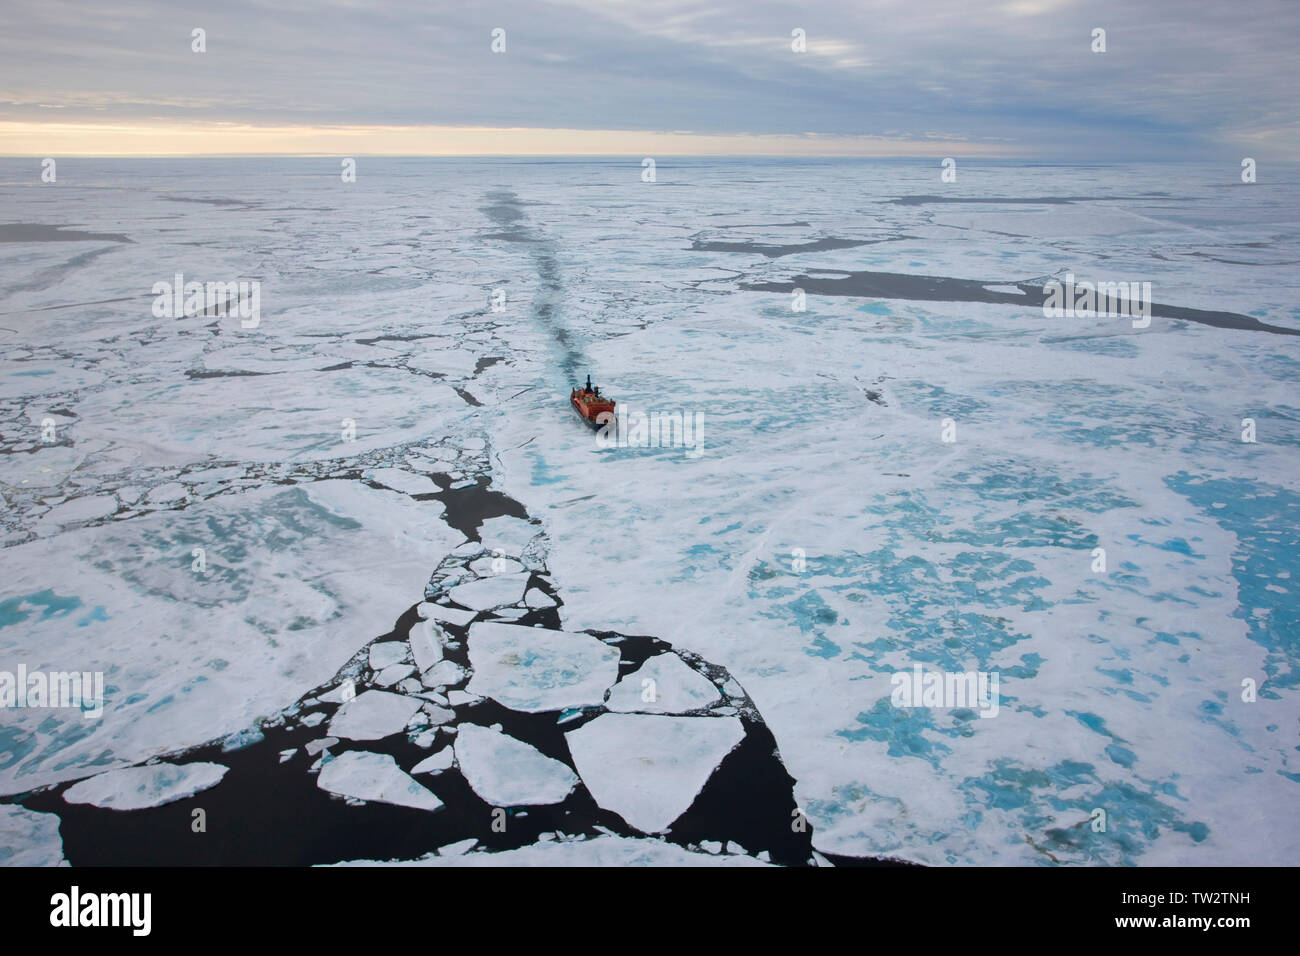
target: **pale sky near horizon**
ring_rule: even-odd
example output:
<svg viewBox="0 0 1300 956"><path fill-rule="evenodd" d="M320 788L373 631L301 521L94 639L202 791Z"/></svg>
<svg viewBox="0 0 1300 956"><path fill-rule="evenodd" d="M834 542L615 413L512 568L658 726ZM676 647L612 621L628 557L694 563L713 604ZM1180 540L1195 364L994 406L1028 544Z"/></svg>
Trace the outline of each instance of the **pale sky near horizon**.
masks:
<svg viewBox="0 0 1300 956"><path fill-rule="evenodd" d="M409 0L225 0L221 3L143 0L32 0L11 6L0 42L0 155L392 154L396 155L585 154L953 155L1098 159L1174 159L1269 155L1290 161L1300 146L1294 91L1300 84L1300 3L1285 0L886 0L712 0L536 0L467 5ZM192 51L194 28L205 30L206 52ZM1106 52L1093 52L1097 28L1105 30ZM504 52L491 49L496 28L504 29ZM804 31L806 50L793 50L795 30Z"/></svg>

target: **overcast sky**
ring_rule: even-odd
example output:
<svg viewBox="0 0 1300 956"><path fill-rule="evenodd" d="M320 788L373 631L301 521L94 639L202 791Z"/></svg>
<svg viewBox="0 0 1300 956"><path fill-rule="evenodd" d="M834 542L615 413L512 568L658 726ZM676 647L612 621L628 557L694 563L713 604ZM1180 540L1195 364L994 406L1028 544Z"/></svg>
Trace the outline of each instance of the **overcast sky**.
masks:
<svg viewBox="0 0 1300 956"><path fill-rule="evenodd" d="M1295 91L1300 88L1300 2L1285 0L819 0L781 3L770 0L543 0L449 3L425 0L223 0L206 3L101 0L8 0L0 40L0 153L106 152L122 142L164 144L158 152L328 150L338 142L357 152L476 152L484 142L501 144L499 151L533 152L537 143L593 147L559 151L637 152L638 137L604 131L687 132L693 136L644 138L712 152L752 144L755 152L931 153L946 145L969 154L1091 158L1177 158L1270 155L1290 161L1300 147ZM535 134L488 134L446 128L530 128ZM191 30L206 29L206 53L191 53ZM1092 29L1106 29L1106 53L1092 53ZM493 54L491 31L506 30L506 52ZM791 31L805 30L807 52L791 51Z"/></svg>

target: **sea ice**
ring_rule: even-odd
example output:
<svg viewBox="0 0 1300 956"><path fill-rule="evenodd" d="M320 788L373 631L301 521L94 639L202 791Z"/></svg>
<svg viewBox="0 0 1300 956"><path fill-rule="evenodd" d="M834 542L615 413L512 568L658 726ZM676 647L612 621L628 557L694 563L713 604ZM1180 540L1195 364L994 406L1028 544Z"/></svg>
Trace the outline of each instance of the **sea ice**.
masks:
<svg viewBox="0 0 1300 956"><path fill-rule="evenodd" d="M439 491L438 485L429 477L394 468L384 468L365 472L363 477L392 490L409 495L435 493Z"/></svg>
<svg viewBox="0 0 1300 956"><path fill-rule="evenodd" d="M84 804L118 810L135 810L159 806L192 796L219 783L227 771L226 767L215 763L198 762L187 764L155 764L110 771L76 783L63 792L63 799L69 803Z"/></svg>
<svg viewBox="0 0 1300 956"><path fill-rule="evenodd" d="M465 669L451 660L442 660L421 675L421 681L427 687L441 687L452 686L462 682L465 677Z"/></svg>
<svg viewBox="0 0 1300 956"><path fill-rule="evenodd" d="M368 656L368 662L371 669L375 671L380 671L394 664L405 661L408 647L400 641L390 641L371 645Z"/></svg>
<svg viewBox="0 0 1300 956"><path fill-rule="evenodd" d="M59 526L98 519L112 514L117 510L118 504L116 497L112 495L101 495L76 498L54 506L38 520L38 528L44 532Z"/></svg>
<svg viewBox="0 0 1300 956"><path fill-rule="evenodd" d="M602 715L567 734L569 749L584 783L599 805L618 814L632 826L647 833L664 832L691 804L719 764L744 736L743 726L736 718L686 717L611 713Z"/></svg>
<svg viewBox="0 0 1300 956"><path fill-rule="evenodd" d="M400 663L391 665L378 673L375 677L375 684L381 687L389 687L399 683L416 672L416 665L407 663Z"/></svg>
<svg viewBox="0 0 1300 956"><path fill-rule="evenodd" d="M526 605L531 608L544 608L556 606L557 601L545 592L537 588L528 589L525 599Z"/></svg>
<svg viewBox="0 0 1300 956"><path fill-rule="evenodd" d="M488 610L519 601L529 577L529 573L518 573L493 576L458 585L450 590L449 595L454 602L468 608L479 610Z"/></svg>
<svg viewBox="0 0 1300 956"><path fill-rule="evenodd" d="M442 647L438 636L441 632L437 625L426 619L413 625L408 632L408 643L418 671L424 672L442 660Z"/></svg>
<svg viewBox="0 0 1300 956"><path fill-rule="evenodd" d="M476 612L453 608L428 602L419 604L418 612L423 619L446 623L455 626L462 626L468 623L476 616Z"/></svg>
<svg viewBox="0 0 1300 956"><path fill-rule="evenodd" d="M568 766L542 754L532 747L506 734L473 724L461 724L455 745L455 755L463 775L476 794L493 806L548 805L562 802L578 783L578 778Z"/></svg>
<svg viewBox="0 0 1300 956"><path fill-rule="evenodd" d="M649 659L637 670L623 676L611 691L606 705L610 711L676 714L706 707L721 700L715 686L674 653L664 653Z"/></svg>
<svg viewBox="0 0 1300 956"><path fill-rule="evenodd" d="M398 767L390 755L365 752L347 751L323 764L316 782L320 788L339 795L367 801L383 803L431 811L439 810L444 804L439 798L415 781Z"/></svg>
<svg viewBox="0 0 1300 956"><path fill-rule="evenodd" d="M454 759L454 748L447 746L416 764L411 770L411 774L422 773L429 773L436 774L452 768Z"/></svg>
<svg viewBox="0 0 1300 956"><path fill-rule="evenodd" d="M341 706L330 722L328 732L333 735L352 740L371 740L380 739L403 731L411 717L419 710L423 702L418 699L380 690L367 690Z"/></svg>
<svg viewBox="0 0 1300 956"><path fill-rule="evenodd" d="M492 622L480 622L471 626L469 637L469 656L474 675L466 689L470 693L491 698L512 709L529 712L539 712L602 704L605 690L617 679L620 654L617 650L586 634Z"/></svg>
<svg viewBox="0 0 1300 956"><path fill-rule="evenodd" d="M33 812L17 805L0 805L0 866L40 867L69 865L63 856L59 817L54 814Z"/></svg>

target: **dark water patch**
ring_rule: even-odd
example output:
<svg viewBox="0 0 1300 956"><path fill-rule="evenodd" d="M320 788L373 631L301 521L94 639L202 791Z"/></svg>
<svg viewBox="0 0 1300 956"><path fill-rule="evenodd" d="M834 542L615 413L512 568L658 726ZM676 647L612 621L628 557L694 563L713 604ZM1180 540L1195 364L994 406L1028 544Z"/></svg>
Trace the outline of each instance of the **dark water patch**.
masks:
<svg viewBox="0 0 1300 956"><path fill-rule="evenodd" d="M447 524L472 540L479 541L479 529L483 521L496 517L507 516L528 520L528 514L521 504L509 496L490 488L490 477L479 477L474 484L452 489L446 476L433 476L438 485L447 485L444 490L429 496L444 503L446 511L444 518Z"/></svg>
<svg viewBox="0 0 1300 956"><path fill-rule="evenodd" d="M818 270L823 273L838 272L843 278L825 278L803 275L788 283L772 282L740 285L743 290L788 293L799 287L810 295L843 296L920 301L966 302L1011 305L1041 309L1049 295L1043 287L1019 282L984 281L944 277L862 271ZM1284 335L1300 335L1300 330L1266 324L1250 316L1235 313L1195 309L1151 302L1150 316L1183 320L1218 328L1268 332ZM993 285L1015 285L1021 293L1012 293L986 288Z"/></svg>
<svg viewBox="0 0 1300 956"><path fill-rule="evenodd" d="M473 374L475 376L479 375L483 371L504 360L502 357L496 356L481 357L477 360Z"/></svg>
<svg viewBox="0 0 1300 956"><path fill-rule="evenodd" d="M481 407L483 403L478 400L470 393L466 390L460 387L453 386L456 393L468 404L475 407Z"/></svg>
<svg viewBox="0 0 1300 956"><path fill-rule="evenodd" d="M0 224L0 242L48 242L71 241L110 241L124 243L134 243L130 238L122 234L99 233L76 231L71 230L67 227L44 224L24 223Z"/></svg>

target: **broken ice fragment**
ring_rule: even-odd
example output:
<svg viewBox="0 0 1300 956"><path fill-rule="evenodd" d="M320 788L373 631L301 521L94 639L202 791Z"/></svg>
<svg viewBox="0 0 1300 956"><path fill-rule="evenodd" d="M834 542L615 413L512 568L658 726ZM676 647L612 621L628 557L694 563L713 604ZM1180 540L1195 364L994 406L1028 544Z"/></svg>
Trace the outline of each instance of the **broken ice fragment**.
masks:
<svg viewBox="0 0 1300 956"><path fill-rule="evenodd" d="M454 758L454 751L452 747L445 747L437 752L421 761L412 768L411 774L426 773L435 774L440 773L452 767Z"/></svg>
<svg viewBox="0 0 1300 956"><path fill-rule="evenodd" d="M562 802L578 783L578 778L568 766L541 753L529 745L502 733L473 724L462 724L455 743L455 755L463 775L473 790L485 801L494 806L546 805Z"/></svg>
<svg viewBox="0 0 1300 956"><path fill-rule="evenodd" d="M566 734L570 751L583 782L601 807L619 814L631 825L646 833L664 832L690 806L715 769L744 736L744 728L737 718L691 717L606 713Z"/></svg>
<svg viewBox="0 0 1300 956"><path fill-rule="evenodd" d="M465 607L477 610L488 610L518 602L523 594L524 588L530 575L524 571L520 573L496 575L457 585L450 590L449 595L452 601Z"/></svg>
<svg viewBox="0 0 1300 956"><path fill-rule="evenodd" d="M84 780L68 788L62 796L67 803L86 804L116 810L135 810L159 806L192 796L219 783L227 771L227 767L214 763L197 762L183 765L156 764L111 771Z"/></svg>
<svg viewBox="0 0 1300 956"><path fill-rule="evenodd" d="M640 668L624 677L612 690L606 705L610 711L678 714L707 707L721 701L717 688L703 676L691 668L674 653L663 653L647 660Z"/></svg>
<svg viewBox="0 0 1300 956"><path fill-rule="evenodd" d="M376 675L375 682L379 687L389 687L403 680L413 674L417 668L412 664L398 663L385 668Z"/></svg>
<svg viewBox="0 0 1300 956"><path fill-rule="evenodd" d="M443 802L401 770L390 755L365 752L347 751L322 766L317 782L320 788L345 797L433 811L441 809Z"/></svg>
<svg viewBox="0 0 1300 956"><path fill-rule="evenodd" d="M540 712L603 704L604 690L617 679L619 652L587 634L525 627L508 623L480 622L470 626L469 657L475 675L466 689L471 693L489 697L512 709L528 712Z"/></svg>
<svg viewBox="0 0 1300 956"><path fill-rule="evenodd" d="M329 724L329 734L351 740L370 740L379 739L403 731L411 717L421 708L422 701L386 691L368 690L341 706Z"/></svg>
<svg viewBox="0 0 1300 956"><path fill-rule="evenodd" d="M404 661L407 655L407 646L398 640L372 644L369 650L368 661L371 669L378 672L396 663Z"/></svg>

